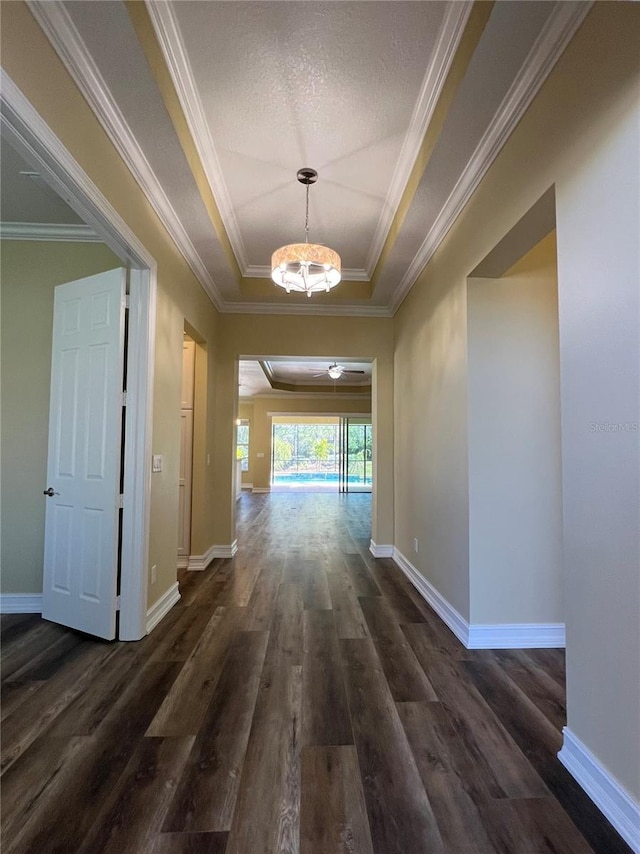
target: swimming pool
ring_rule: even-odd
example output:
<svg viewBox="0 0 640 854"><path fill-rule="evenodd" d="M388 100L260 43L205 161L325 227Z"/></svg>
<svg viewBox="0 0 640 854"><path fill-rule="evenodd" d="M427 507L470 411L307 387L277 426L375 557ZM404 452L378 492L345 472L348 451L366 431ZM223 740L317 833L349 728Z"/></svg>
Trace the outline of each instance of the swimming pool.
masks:
<svg viewBox="0 0 640 854"><path fill-rule="evenodd" d="M295 472L291 473L278 473L274 475L272 481L273 485L284 485L288 484L295 485L307 484L311 485L325 483L331 484L333 483L338 484L340 477L337 472ZM371 478L364 480L356 475L349 475L348 479L348 483L354 485L367 486L371 486Z"/></svg>

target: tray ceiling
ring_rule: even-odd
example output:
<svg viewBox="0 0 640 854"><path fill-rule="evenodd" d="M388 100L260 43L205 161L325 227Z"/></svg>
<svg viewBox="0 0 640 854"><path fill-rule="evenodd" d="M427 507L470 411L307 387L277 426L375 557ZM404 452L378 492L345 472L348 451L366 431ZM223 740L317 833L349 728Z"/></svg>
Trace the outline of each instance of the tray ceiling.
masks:
<svg viewBox="0 0 640 854"><path fill-rule="evenodd" d="M207 292L221 311L391 315L411 287L590 8L585 2L367 2L120 2L116 0L65 2L29 2L33 12ZM331 246L342 255L343 281L334 291L309 298L282 293L268 278L271 253L280 246L303 238L304 191L294 177L301 166L317 168L320 178L311 189L311 239Z"/></svg>

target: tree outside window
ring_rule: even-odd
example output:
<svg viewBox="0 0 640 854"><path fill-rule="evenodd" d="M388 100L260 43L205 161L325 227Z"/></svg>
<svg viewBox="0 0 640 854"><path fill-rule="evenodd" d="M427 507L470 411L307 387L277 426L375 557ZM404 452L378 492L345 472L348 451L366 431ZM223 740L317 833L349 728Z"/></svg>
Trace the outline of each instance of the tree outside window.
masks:
<svg viewBox="0 0 640 854"><path fill-rule="evenodd" d="M236 454L238 459L242 460L241 471L248 471L249 465L249 425L248 421L242 421L240 425L237 428L237 449Z"/></svg>

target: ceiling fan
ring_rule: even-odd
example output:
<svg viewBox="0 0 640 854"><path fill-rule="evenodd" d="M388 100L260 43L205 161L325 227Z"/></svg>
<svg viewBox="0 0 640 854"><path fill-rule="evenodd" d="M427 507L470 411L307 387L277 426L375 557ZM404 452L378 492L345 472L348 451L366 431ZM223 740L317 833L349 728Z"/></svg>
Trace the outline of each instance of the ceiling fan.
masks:
<svg viewBox="0 0 640 854"><path fill-rule="evenodd" d="M356 374L365 375L365 370L358 370L348 369L343 366L336 363L334 363L329 366L327 370L312 376L316 377L320 377L326 374L331 378L335 380L340 379L345 374Z"/></svg>

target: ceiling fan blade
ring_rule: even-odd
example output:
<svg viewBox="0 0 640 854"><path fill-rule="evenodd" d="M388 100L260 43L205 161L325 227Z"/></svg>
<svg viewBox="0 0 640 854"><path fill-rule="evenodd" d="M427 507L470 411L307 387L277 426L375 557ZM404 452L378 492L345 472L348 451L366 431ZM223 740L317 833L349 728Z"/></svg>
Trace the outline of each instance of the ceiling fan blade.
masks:
<svg viewBox="0 0 640 854"><path fill-rule="evenodd" d="M323 372L315 374L312 375L312 378L320 377L325 376L327 375L327 371L323 371Z"/></svg>
<svg viewBox="0 0 640 854"><path fill-rule="evenodd" d="M365 374L365 370L349 370L345 369L344 371L343 369L343 374Z"/></svg>

